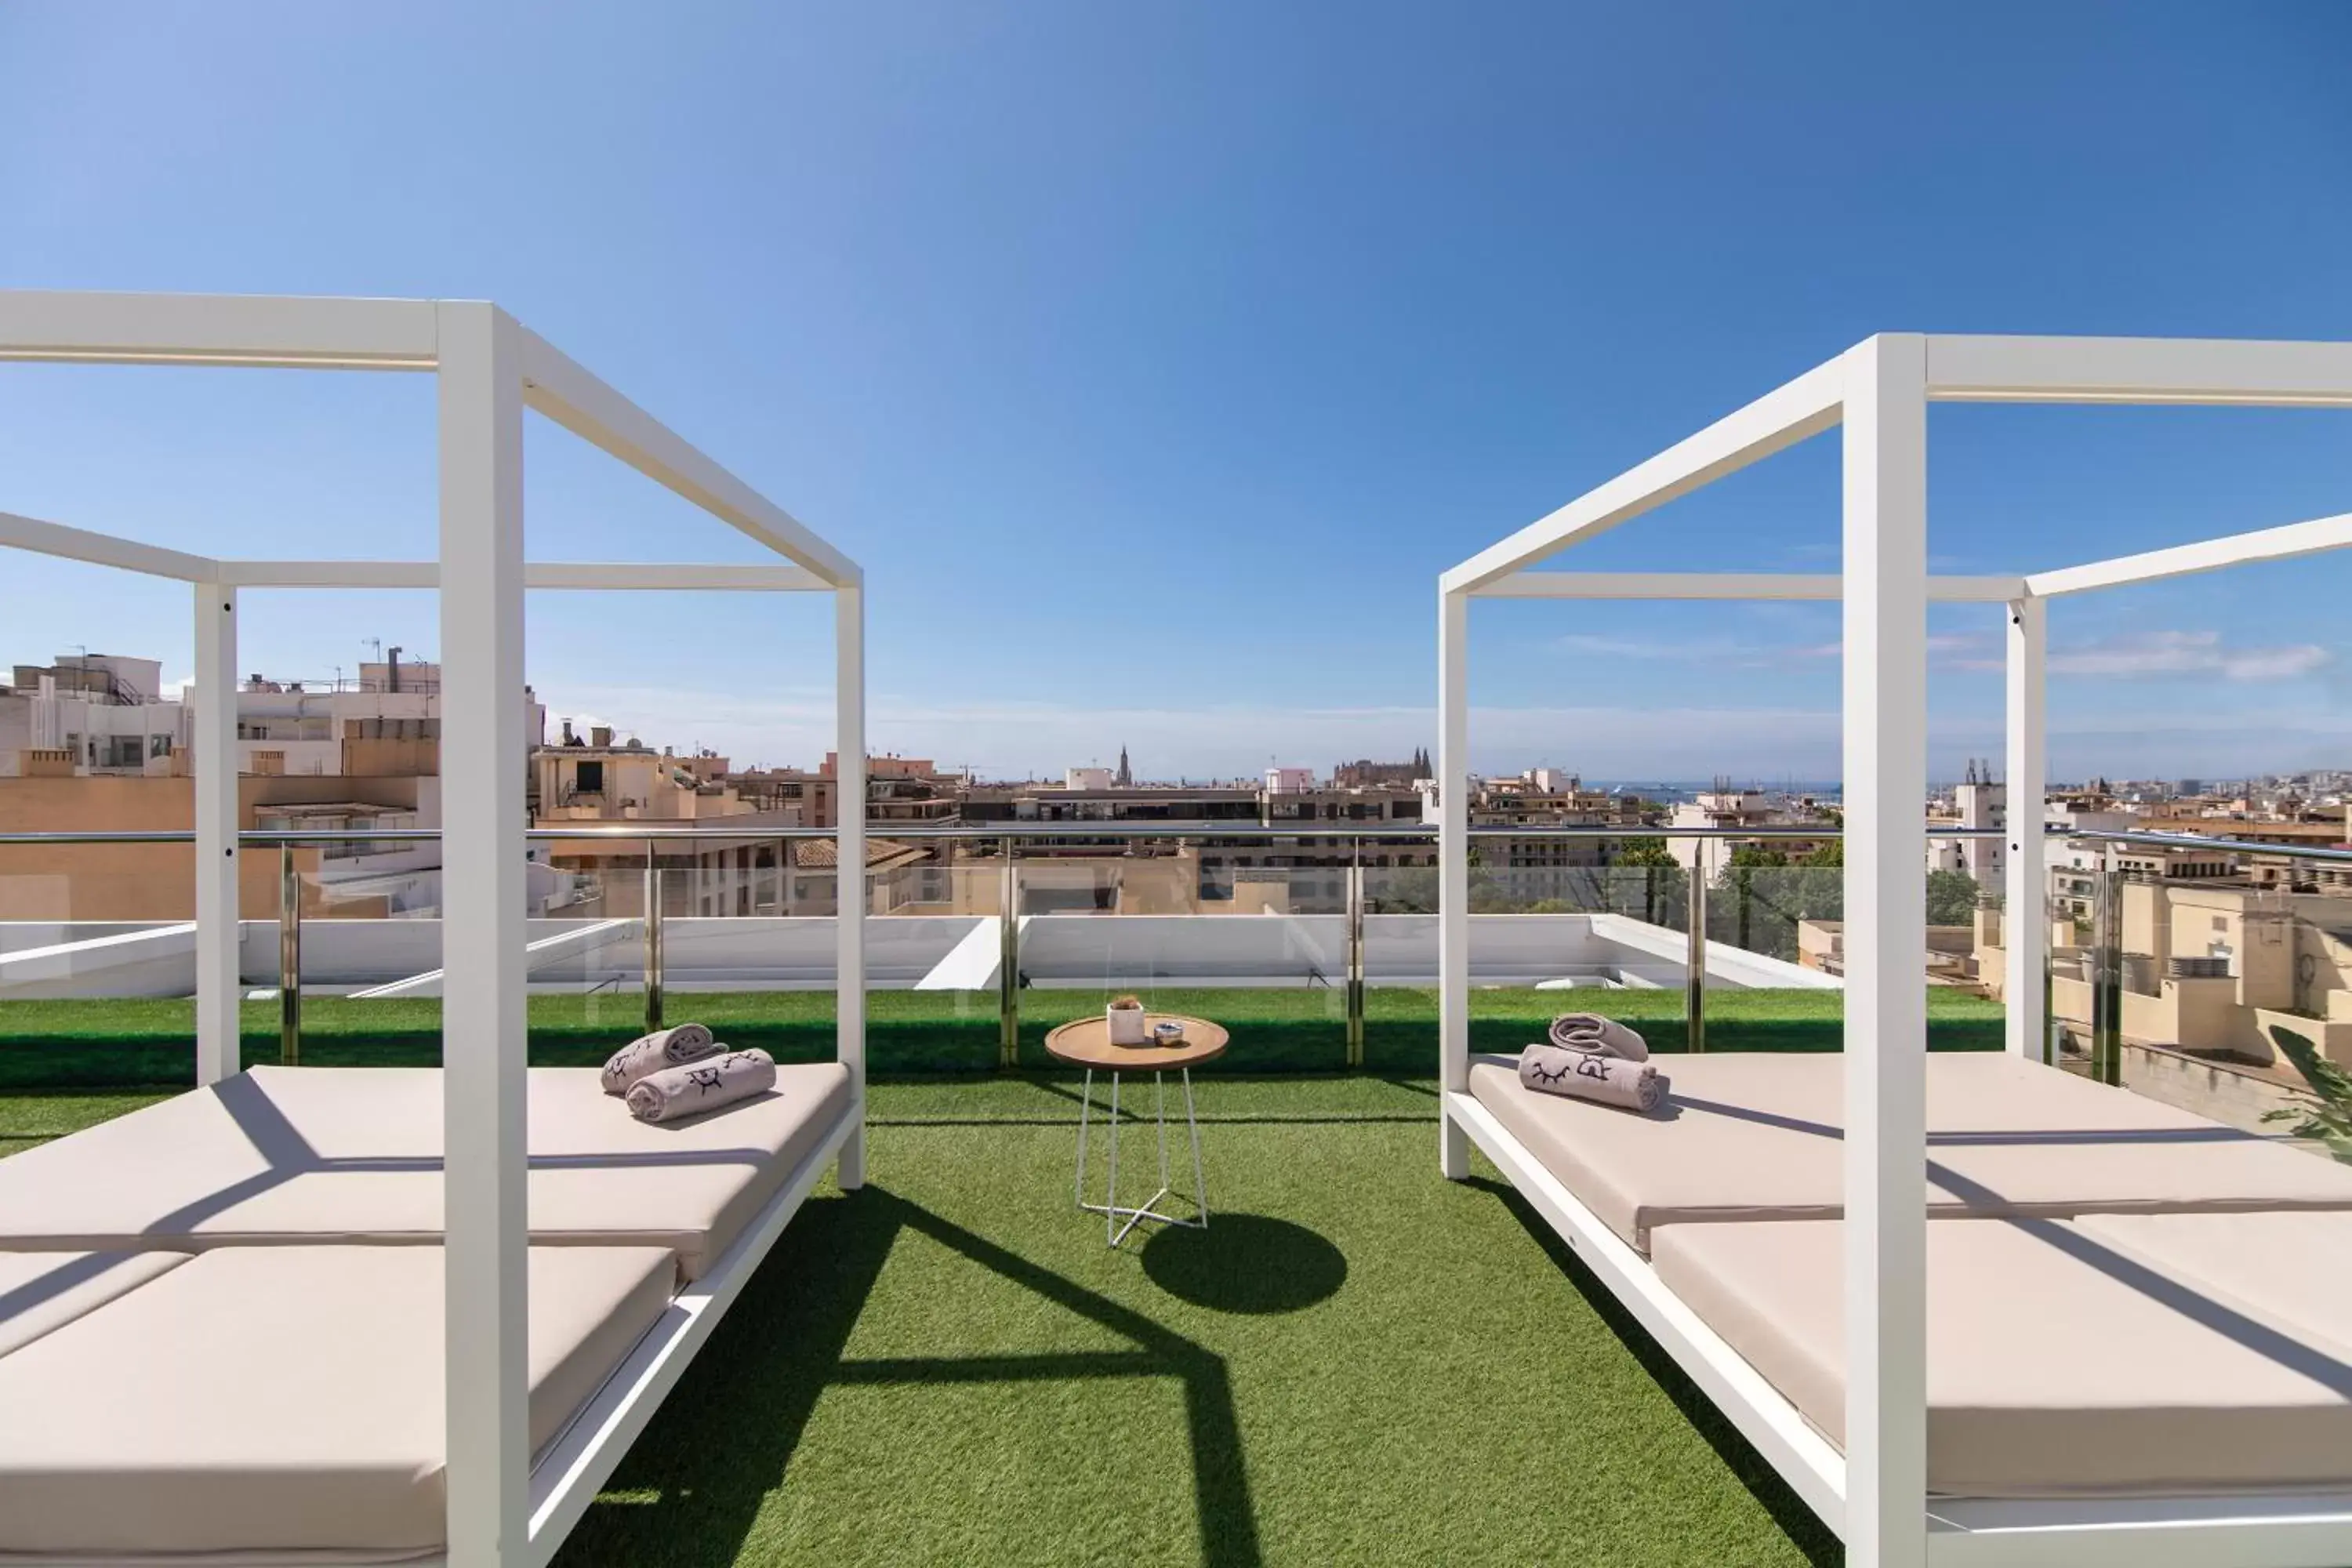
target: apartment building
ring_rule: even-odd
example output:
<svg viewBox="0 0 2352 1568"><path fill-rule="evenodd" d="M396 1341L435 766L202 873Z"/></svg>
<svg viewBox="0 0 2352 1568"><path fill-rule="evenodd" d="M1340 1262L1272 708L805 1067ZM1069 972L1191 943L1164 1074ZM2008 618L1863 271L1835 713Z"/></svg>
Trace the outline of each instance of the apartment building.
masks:
<svg viewBox="0 0 2352 1568"><path fill-rule="evenodd" d="M941 769L934 760L887 753L867 758L868 821L880 824L950 822L955 820L969 775ZM742 799L762 812L793 814L801 826L829 830L838 821L838 755L829 751L816 771L791 768L752 770L728 775L727 781Z"/></svg>
<svg viewBox="0 0 2352 1568"><path fill-rule="evenodd" d="M2264 1068L2277 1063L2269 1028L2281 1025L2315 1039L2330 1058L2352 1064L2352 887L2310 862L2242 854L2191 844L2151 846L2053 840L2049 850L2053 1014L2062 1029L2087 1037L2093 1023L2093 953L2098 893L2109 866L2117 872L2123 1034L2126 1042L2222 1057ZM1977 971L1996 997L2002 988L2006 912L1988 908L1978 912Z"/></svg>
<svg viewBox="0 0 2352 1568"><path fill-rule="evenodd" d="M959 819L967 826L1100 824L1103 832L1024 841L1020 847L1024 910L1193 913L1261 910L1306 912L1344 909L1347 878L1356 854L1349 840L1317 828L1418 822L1423 816L1423 793L1404 786L1320 786L1309 777L1303 786L1277 790L1244 784L1148 784L1096 788L1035 782L971 785L961 791ZM1370 842L1361 849L1362 864L1377 873L1435 864L1433 846ZM1231 826L1234 837L1211 837L1184 844L1120 835L1121 825ZM957 896L984 902L994 895L976 885Z"/></svg>
<svg viewBox="0 0 2352 1568"><path fill-rule="evenodd" d="M1638 796L1586 789L1577 775L1549 768L1536 768L1509 778L1473 779L1468 810L1471 826L1477 828L1576 827L1601 830L1591 837L1481 837L1476 849L1479 882L1486 897L1517 907L1549 902L1580 909L1592 907L1598 892L1592 873L1616 861L1624 842L1605 833L1643 834L1654 829L1658 809ZM1434 819L1434 804L1424 803L1424 815Z"/></svg>
<svg viewBox="0 0 2352 1568"><path fill-rule="evenodd" d="M1834 841L1839 827L1825 807L1814 798L1775 791L1733 789L1718 782L1717 787L1675 804L1664 826L1670 855L1685 868L1700 868L1710 879L1719 876L1737 848L1763 845L1793 859L1811 853ZM1784 828L1819 826L1827 830L1820 839L1778 834L1748 838L1736 837L1740 831L1765 827ZM1735 836L1698 839L1671 837L1676 830L1701 829Z"/></svg>
<svg viewBox="0 0 2352 1568"><path fill-rule="evenodd" d="M1998 837L1940 838L1931 837L1940 829L2001 831L2007 825L2005 785L1992 780L1990 763L1970 760L1962 782L1954 786L1949 803L1939 801L1930 806L1927 820L1927 869L1963 873L1987 888L1998 887L2006 868L2006 842Z"/></svg>
<svg viewBox="0 0 2352 1568"><path fill-rule="evenodd" d="M435 828L439 825L439 666L402 659L396 646L381 660L361 663L356 682L286 680L251 674L236 690L241 826L258 832L345 833ZM27 831L184 831L194 822L189 756L194 714L183 698L165 691L161 660L81 652L39 666L16 666L0 696L0 819ZM56 846L0 858L0 906L25 919L180 921L193 909L193 871L184 845ZM436 842L332 840L295 849L306 911L322 916L429 914L439 908L440 851ZM273 855L250 855L243 863L245 909L255 919L276 913L280 868ZM545 710L525 687L525 735L539 736ZM533 907L562 894L547 874L533 869Z"/></svg>
<svg viewBox="0 0 2352 1568"><path fill-rule="evenodd" d="M99 843L0 846L0 920L98 921L178 921L194 918L195 864L186 843ZM190 831L194 822L194 781L185 775L34 774L0 779L0 833ZM439 826L437 778L245 775L238 782L240 827L252 830L340 831ZM439 846L304 845L292 850L307 914L371 917L425 912L438 905ZM271 919L278 912L281 862L274 851L239 857L240 905L247 919Z"/></svg>
<svg viewBox="0 0 2352 1568"><path fill-rule="evenodd" d="M277 679L252 673L236 691L238 772L265 776L424 776L438 773L440 671L436 663L400 661L396 647L383 661L361 664L358 683ZM15 666L11 683L0 690L0 776L169 776L184 773L194 715L181 698L165 694L161 661L127 656L79 654L59 657L48 666ZM544 709L525 688L525 733L535 742L543 733Z"/></svg>
<svg viewBox="0 0 2352 1568"><path fill-rule="evenodd" d="M0 687L0 778L25 776L168 776L184 770L184 754L191 731L189 717L179 702L163 699L162 664L157 660L115 655L82 653L58 656L47 665L15 665L9 683Z"/></svg>

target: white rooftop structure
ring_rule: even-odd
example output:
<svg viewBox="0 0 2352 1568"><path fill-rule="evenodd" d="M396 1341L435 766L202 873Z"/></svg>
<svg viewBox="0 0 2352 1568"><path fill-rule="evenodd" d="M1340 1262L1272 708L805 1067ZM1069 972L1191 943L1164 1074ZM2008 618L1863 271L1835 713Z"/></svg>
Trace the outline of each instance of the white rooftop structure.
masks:
<svg viewBox="0 0 2352 1568"><path fill-rule="evenodd" d="M470 301L0 291L0 360L422 373L437 379L440 520L437 560L312 562L218 559L0 512L0 544L189 583L194 601L198 1082L209 1085L238 1072L236 688L238 605L246 589L415 588L436 593L440 613L444 846L443 982L447 1561L454 1564L537 1564L547 1561L691 1358L814 1180L812 1165L764 1213L735 1265L698 1279L534 1474L526 1437L525 819L517 760L524 751L524 614L527 590L814 592L833 596L837 646L837 745L845 799L865 795L862 573L846 556L494 304ZM782 557L776 565L526 563L523 549L523 414L528 408L553 420ZM864 908L851 898L838 924L838 1052L853 1083L849 1116L828 1134L844 1188L863 1183ZM845 813L836 837L841 865L865 864L863 816Z"/></svg>
<svg viewBox="0 0 2352 1568"><path fill-rule="evenodd" d="M1463 1180L1474 1137L1846 1544L1856 1568L1925 1563L2181 1564L2225 1562L2318 1567L2352 1561L2352 1496L2139 1497L2127 1500L1930 1499L1927 1488L1927 1069L1917 803L1926 795L1927 613L1930 602L2003 605L2008 619L2006 780L2030 801L2044 782L2045 608L2053 597L2352 545L2352 513L2050 572L2000 576L1930 576L1927 551L1927 405L1935 401L2352 407L2352 343L1894 334L1870 338L1458 564L1439 578L1442 1170ZM1649 600L1843 600L1844 792L1843 1450L1842 1454L1572 1194L1470 1094L1466 611L1475 597ZM1535 569L1538 563L1801 440L1843 426L1843 571L1833 574L1612 574ZM2014 1058L2042 1058L2045 928L2021 919L2008 947L2008 1049ZM2021 910L2042 896L2044 847L2038 813L2011 813L2005 871L2009 906Z"/></svg>

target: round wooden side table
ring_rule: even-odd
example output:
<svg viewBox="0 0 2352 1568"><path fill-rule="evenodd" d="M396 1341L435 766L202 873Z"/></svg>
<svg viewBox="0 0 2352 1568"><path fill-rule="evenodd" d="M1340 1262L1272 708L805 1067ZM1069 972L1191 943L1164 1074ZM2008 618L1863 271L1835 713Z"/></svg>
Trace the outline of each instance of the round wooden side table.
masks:
<svg viewBox="0 0 2352 1568"><path fill-rule="evenodd" d="M1182 1026L1183 1037L1172 1045L1120 1046L1110 1043L1107 1018L1100 1014L1060 1026L1048 1033L1045 1044L1049 1056L1086 1069L1078 1133L1076 1196L1080 1210L1105 1215L1108 1245L1115 1248L1142 1221L1206 1229L1209 1218L1189 1068L1223 1056L1230 1040L1226 1030L1214 1023L1188 1016L1151 1013L1145 1016L1148 1029L1171 1021ZM1160 1182L1158 1189L1139 1206L1118 1204L1119 1081L1122 1074L1147 1070L1153 1075ZM1193 1167L1192 1218L1161 1211L1156 1206L1171 1194L1163 1074L1171 1070L1180 1072ZM1100 1069L1110 1076L1108 1173L1105 1203L1092 1204L1086 1199L1087 1148L1094 1074Z"/></svg>

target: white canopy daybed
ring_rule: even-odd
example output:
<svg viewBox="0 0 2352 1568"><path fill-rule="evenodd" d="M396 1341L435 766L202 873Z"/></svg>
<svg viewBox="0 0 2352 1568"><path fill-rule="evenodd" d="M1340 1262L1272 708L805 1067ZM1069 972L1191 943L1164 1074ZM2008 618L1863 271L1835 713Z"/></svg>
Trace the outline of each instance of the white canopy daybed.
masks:
<svg viewBox="0 0 2352 1568"><path fill-rule="evenodd" d="M1448 571L1439 579L1442 1172L1463 1180L1475 1142L1845 1542L1851 1563L2222 1564L2319 1568L2352 1561L2352 1301L2338 1289L2352 1244L2352 1171L2063 1076L2046 1058L2043 822L2045 607L2050 597L2352 544L2352 516L2337 516L2047 574L1934 578L1927 573L1927 405L1935 401L2352 405L2352 344L1893 335L1874 336ZM1466 611L1472 598L1843 600L1845 986L1843 1060L1689 1058L1670 1065L1677 1092L1708 1103L1655 1120L1539 1100L1469 1051ZM2007 1060L1930 1062L1926 1050L1919 810L1926 796L1927 607L1932 601L2005 605L2008 630ZM1811 576L1538 572L1534 563L1793 444L1843 426L1843 572ZM2221 1245L2233 1227L2282 1237L2274 1251Z"/></svg>
<svg viewBox="0 0 2352 1568"><path fill-rule="evenodd" d="M830 593L836 620L839 788L853 807L865 797L862 574L853 562L497 307L481 302L0 292L0 360L431 373L437 380L440 521L437 562L220 561L0 512L0 544L191 583L196 616L197 1090L0 1165L0 1557L414 1562L504 1568L548 1561L829 1163L845 1189L864 1181L864 900L847 884L839 903L837 1063L785 1068L776 1095L679 1129L643 1129L593 1091L593 1070L526 1068L523 773L524 599L527 589ZM239 1070L236 632L240 591L270 588L428 588L439 595L442 658L443 1068ZM525 563L521 433L533 408L785 558L775 565ZM864 812L845 809L836 834L841 865L865 864Z"/></svg>

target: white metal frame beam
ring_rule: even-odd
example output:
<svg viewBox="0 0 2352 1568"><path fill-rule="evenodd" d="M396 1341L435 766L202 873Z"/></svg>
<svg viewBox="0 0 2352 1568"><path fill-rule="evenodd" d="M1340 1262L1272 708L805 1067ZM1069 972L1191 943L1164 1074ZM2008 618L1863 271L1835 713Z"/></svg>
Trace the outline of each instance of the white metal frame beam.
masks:
<svg viewBox="0 0 2352 1568"><path fill-rule="evenodd" d="M2352 546L2352 513L2337 515L2029 575L2023 580L2027 595L2045 598L2205 573L2249 563L2291 559Z"/></svg>
<svg viewBox="0 0 2352 1568"><path fill-rule="evenodd" d="M525 753L518 692L524 688L522 413L515 324L494 306L441 306L439 411L442 704L444 1222L448 1557L453 1568L498 1568L522 1562L529 1544L527 1104L525 817L516 799L515 768Z"/></svg>
<svg viewBox="0 0 2352 1568"><path fill-rule="evenodd" d="M1927 338L1928 396L1932 401L2284 406L2352 406L2352 342L1936 334Z"/></svg>
<svg viewBox="0 0 2352 1568"><path fill-rule="evenodd" d="M202 1088L241 1071L240 947L242 910L237 836L241 824L236 742L237 592L226 583L199 581L193 584L194 660L191 729L195 842L196 1081Z"/></svg>
<svg viewBox="0 0 2352 1568"><path fill-rule="evenodd" d="M1926 1267L1925 983L1915 967L1927 944L1920 873L1920 814L1926 793L1926 372L1924 339L1890 333L1850 351L1843 408L1843 656L1844 970L1843 1294L1847 1478L1843 1527L1849 1563L1894 1568L1924 1563L1926 1546Z"/></svg>
<svg viewBox="0 0 2352 1568"><path fill-rule="evenodd" d="M1600 486L1445 573L1440 585L1451 592L1475 592L1498 578L1606 531L1833 426L1838 418L1841 371L1833 360L1766 395L1617 478Z"/></svg>
<svg viewBox="0 0 2352 1568"><path fill-rule="evenodd" d="M1602 1274L1843 1537L1855 1568L1912 1568L1925 1562L2110 1564L2208 1560L2315 1568L2352 1551L2352 1508L2286 1499L2036 1502L1926 1506L1924 989L1910 973L1924 942L1916 809L1925 792L1926 606L1931 602L2003 602L2010 622L2007 665L2009 1049L2040 1055L2043 833L2047 598L2352 545L2352 514L2034 575L1937 579L1926 574L1926 404L1935 400L2352 406L2352 344L1900 335L1874 337L1440 575L1441 1167L1449 1178L1467 1175L1465 1140L1474 1136L1580 1253L1593 1245L1573 1203L1464 1091L1468 1063L1466 609L1470 597L1595 599L1836 599L1843 603L1847 849L1845 1287L1848 1446L1834 1510L1822 1505L1828 1472L1773 1438L1786 1405L1728 1376L1700 1335L1661 1326L1679 1305L1637 1258ZM1528 565L1843 420L1843 569L1838 576L1541 573Z"/></svg>
<svg viewBox="0 0 2352 1568"><path fill-rule="evenodd" d="M2005 1047L2011 1054L2039 1061L2048 1057L2046 973L2051 926L2047 903L2045 804L2047 788L2046 731L2047 608L2045 600L2023 595L2008 605L2005 663L2005 858L2002 921Z"/></svg>
<svg viewBox="0 0 2352 1568"><path fill-rule="evenodd" d="M1836 574L1653 573L1634 574L1517 571L1472 592L1474 597L1664 601L1836 601L1843 596L1843 579ZM2008 603L2027 592L2027 578L1997 576L1935 576L1927 579L1927 599L1938 603Z"/></svg>
<svg viewBox="0 0 2352 1568"><path fill-rule="evenodd" d="M1441 587L1439 597L1439 743L1436 762L1439 820L1440 1091L1450 1096L1467 1091L1470 1051L1469 1025L1468 794L1467 594ZM1447 1180L1466 1180L1470 1173L1467 1136L1452 1118L1441 1115L1440 1166Z"/></svg>
<svg viewBox="0 0 2352 1568"><path fill-rule="evenodd" d="M830 592L832 586L799 565L529 562L524 564L524 586L530 590L748 592ZM439 565L431 562L314 562L230 561L218 563L225 580L244 587L430 589L439 586Z"/></svg>
<svg viewBox="0 0 2352 1568"><path fill-rule="evenodd" d="M145 574L193 583L230 581L225 564L217 560L7 512L0 512L0 546Z"/></svg>
<svg viewBox="0 0 2352 1568"><path fill-rule="evenodd" d="M856 587L863 580L856 565L824 540L543 340L527 331L522 333L521 359L526 399L532 407L771 549L811 571L833 587Z"/></svg>
<svg viewBox="0 0 2352 1568"><path fill-rule="evenodd" d="M0 360L69 363L147 363L430 372L437 365L439 321L434 300L19 290L0 292Z"/></svg>
<svg viewBox="0 0 2352 1568"><path fill-rule="evenodd" d="M512 770L522 751L521 711L506 695L522 686L525 590L827 592L836 598L841 861L839 1057L853 1071L853 1102L813 1161L834 1155L844 1188L863 1182L865 910L856 872L866 861L863 574L846 556L493 305L476 302L0 292L0 361L216 365L435 372L438 383L439 560L432 562L226 562L0 512L0 545L178 580L194 584L197 710L198 1076L206 1084L237 1071L237 792L235 747L237 592L242 586L436 589L443 616L445 837L444 993L447 1562L457 1568L530 1568L547 1560L814 1181L814 1165L798 1173L688 1308L691 1328L625 1384L618 1377L596 1396L586 1436L566 1439L562 1474L535 1478L526 1434L527 1268L523 828ZM791 561L793 564L524 563L522 412L534 407Z"/></svg>

